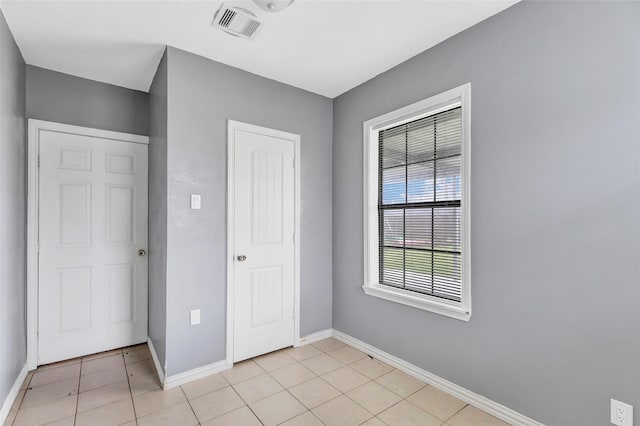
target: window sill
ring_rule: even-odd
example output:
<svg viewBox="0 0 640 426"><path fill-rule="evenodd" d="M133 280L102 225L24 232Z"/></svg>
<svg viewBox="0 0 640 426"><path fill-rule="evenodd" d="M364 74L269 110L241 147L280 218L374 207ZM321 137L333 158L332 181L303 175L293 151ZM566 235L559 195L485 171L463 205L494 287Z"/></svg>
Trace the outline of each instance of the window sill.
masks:
<svg viewBox="0 0 640 426"><path fill-rule="evenodd" d="M427 296L423 296L400 289L389 288L378 285L363 285L364 292L368 295L406 305L463 321L469 321L471 315L471 311L460 306L455 306L444 302L440 302Z"/></svg>

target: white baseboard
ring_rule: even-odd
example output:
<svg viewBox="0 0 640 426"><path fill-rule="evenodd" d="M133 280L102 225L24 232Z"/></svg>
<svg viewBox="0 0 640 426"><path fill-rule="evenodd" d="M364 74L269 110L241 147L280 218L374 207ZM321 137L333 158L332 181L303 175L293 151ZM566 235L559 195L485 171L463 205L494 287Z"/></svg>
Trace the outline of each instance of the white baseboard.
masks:
<svg viewBox="0 0 640 426"><path fill-rule="evenodd" d="M297 346L304 346L324 339L328 338L332 336L333 330L331 329L328 329L316 332L300 338Z"/></svg>
<svg viewBox="0 0 640 426"><path fill-rule="evenodd" d="M151 338L148 338L147 343L152 356L156 371L160 382L163 387L164 385L165 373L165 369L160 363L159 359Z"/></svg>
<svg viewBox="0 0 640 426"><path fill-rule="evenodd" d="M189 382L209 376L226 370L230 368L227 364L226 360L216 362L181 373L166 377L164 381L163 389L167 390Z"/></svg>
<svg viewBox="0 0 640 426"><path fill-rule="evenodd" d="M513 410L429 372L357 339L337 330L333 330L332 335L337 339L400 370L429 384L465 402L514 426L544 426L544 425Z"/></svg>
<svg viewBox="0 0 640 426"><path fill-rule="evenodd" d="M0 425L4 423L19 392L22 384L23 384L29 370L27 363L25 363L9 392L5 398L2 404L0 411Z"/></svg>

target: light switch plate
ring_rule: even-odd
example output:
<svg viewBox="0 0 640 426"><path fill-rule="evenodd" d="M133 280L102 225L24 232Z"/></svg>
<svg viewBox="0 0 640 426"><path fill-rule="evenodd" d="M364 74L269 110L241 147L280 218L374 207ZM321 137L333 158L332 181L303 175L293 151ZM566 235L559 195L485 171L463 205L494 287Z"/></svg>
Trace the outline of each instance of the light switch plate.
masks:
<svg viewBox="0 0 640 426"><path fill-rule="evenodd" d="M200 309L190 310L190 323L191 325L195 325L200 324L201 320L200 311Z"/></svg>
<svg viewBox="0 0 640 426"><path fill-rule="evenodd" d="M198 194L191 194L191 209L200 209L201 207L201 196Z"/></svg>

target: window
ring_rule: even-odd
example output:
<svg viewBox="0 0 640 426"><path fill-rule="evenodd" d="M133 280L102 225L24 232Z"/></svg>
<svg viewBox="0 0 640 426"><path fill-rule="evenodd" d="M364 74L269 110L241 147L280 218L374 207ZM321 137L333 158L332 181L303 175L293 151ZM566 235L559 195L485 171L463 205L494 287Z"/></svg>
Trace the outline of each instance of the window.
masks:
<svg viewBox="0 0 640 426"><path fill-rule="evenodd" d="M470 291L469 223L470 83L364 123L365 179L365 281L363 288L367 294L468 321L471 314Z"/></svg>

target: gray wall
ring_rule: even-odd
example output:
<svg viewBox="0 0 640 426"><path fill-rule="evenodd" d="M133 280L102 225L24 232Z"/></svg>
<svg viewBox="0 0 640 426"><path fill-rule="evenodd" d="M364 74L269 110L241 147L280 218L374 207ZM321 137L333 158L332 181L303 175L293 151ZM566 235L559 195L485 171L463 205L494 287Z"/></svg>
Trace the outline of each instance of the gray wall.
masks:
<svg viewBox="0 0 640 426"><path fill-rule="evenodd" d="M4 15L0 11L0 215L0 407L3 403L26 361L26 219L26 154L25 131L25 63L5 20Z"/></svg>
<svg viewBox="0 0 640 426"><path fill-rule="evenodd" d="M167 60L166 52L159 64L149 92L149 190L149 245L148 249L149 263L149 303L148 307L149 319L148 331L161 365L165 365L166 331L166 279L167 257L167 101Z"/></svg>
<svg viewBox="0 0 640 426"><path fill-rule="evenodd" d="M295 133L301 135L301 334L305 335L331 327L332 292L331 235L331 178L332 100L264 78L174 48L168 47L168 189L167 344L168 374L174 374L224 359L226 355L226 134L227 118ZM203 322L197 326L189 326L189 309L201 308ZM189 193L202 194L202 210L189 210Z"/></svg>
<svg viewBox="0 0 640 426"><path fill-rule="evenodd" d="M640 143L640 2L522 2L334 99L333 176L333 323L336 328L447 379L549 425L609 425L609 397L640 406L640 339L637 332L640 321L640 266L638 253L640 206ZM472 154L471 233L473 316L468 323L363 295L362 125L363 121L467 82L472 82Z"/></svg>
<svg viewBox="0 0 640 426"><path fill-rule="evenodd" d="M135 134L148 135L149 129L149 97L147 93L116 86L28 65L27 70L27 117L31 118L101 129Z"/></svg>

